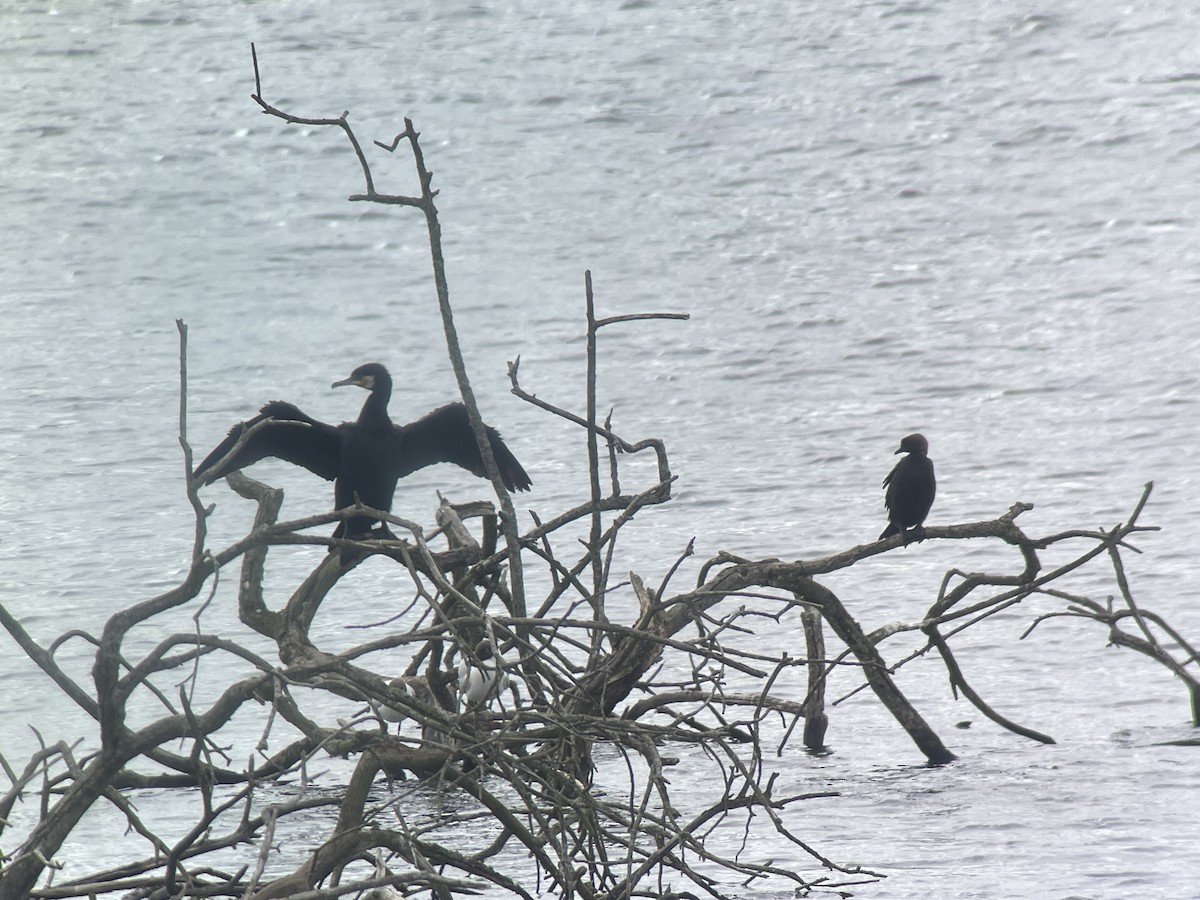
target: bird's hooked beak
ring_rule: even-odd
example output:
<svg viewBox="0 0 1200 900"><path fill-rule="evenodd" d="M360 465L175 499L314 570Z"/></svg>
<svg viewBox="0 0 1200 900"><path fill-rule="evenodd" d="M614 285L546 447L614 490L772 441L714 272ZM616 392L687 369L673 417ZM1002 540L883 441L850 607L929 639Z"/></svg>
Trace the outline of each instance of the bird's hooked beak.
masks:
<svg viewBox="0 0 1200 900"><path fill-rule="evenodd" d="M368 390L372 389L374 385L374 377L370 375L366 375L359 378L349 377L345 379L332 383L331 388L343 386L358 386Z"/></svg>
<svg viewBox="0 0 1200 900"><path fill-rule="evenodd" d="M906 448L902 446L895 451L893 455L897 455L901 453L906 452Z"/></svg>

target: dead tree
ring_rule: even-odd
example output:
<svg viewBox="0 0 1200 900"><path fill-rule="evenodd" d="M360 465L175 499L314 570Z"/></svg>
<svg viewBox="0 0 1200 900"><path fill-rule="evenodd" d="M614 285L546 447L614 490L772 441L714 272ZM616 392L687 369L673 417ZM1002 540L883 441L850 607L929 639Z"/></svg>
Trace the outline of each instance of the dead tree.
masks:
<svg viewBox="0 0 1200 900"><path fill-rule="evenodd" d="M596 353L601 329L634 320L683 318L677 314L598 317L590 276L585 277L587 395L582 414L540 398L520 385L516 361L508 372L515 395L578 426L587 453L588 497L524 530L488 455L453 325L433 192L412 122L384 150L411 149L422 189L419 197L380 194L347 117L302 119L263 101L256 60L256 102L281 120L341 128L361 163L367 188L350 199L416 207L425 214L449 350L499 502L441 503L433 529L380 511L356 508L280 522L283 492L238 474L227 482L256 508L247 536L218 551L207 546L207 509L187 479L196 534L188 572L175 589L114 614L98 637L73 630L42 648L0 604L0 621L36 666L97 723L94 747L45 744L20 771L4 764L11 786L0 800L0 839L16 804L38 790L36 823L2 859L0 899L85 897L113 891L146 898L217 896L335 898L389 886L444 899L486 884L521 897L545 890L564 897L730 896L733 883L773 878L803 890L842 888L881 874L837 864L798 834L813 804L837 795L795 792L770 764L802 722L804 746L819 750L831 721L824 702L825 689L858 671L852 690L872 689L928 760L944 764L955 757L892 680L896 669L922 653L939 653L953 685L996 722L1038 741L1052 739L1006 719L973 691L951 648L956 636L1035 595L1062 601L1062 614L1103 623L1111 641L1149 654L1185 679L1196 711L1195 652L1158 617L1136 605L1122 565L1151 486L1124 524L1031 538L1016 524L1025 503L990 521L926 529L931 541L989 540L1013 547L1015 564L1000 574L950 571L921 621L867 630L820 578L900 546L899 537L865 544L819 560L747 560L720 553L701 566L693 589L672 588L692 547L653 581L643 573L614 573L622 529L635 514L669 501L674 477L661 439L627 440L597 414ZM372 628L368 641L334 652L313 637L312 624L330 590L370 555L389 557L411 597L409 614ZM147 846L143 859L53 884L56 857L84 814L100 801L114 805ZM202 811L186 834L165 837L148 826L123 792L140 787L199 789ZM298 544L360 552L326 553L280 609L265 601L264 564L272 547ZM269 659L204 629L205 610L221 601L236 602L240 620L275 645ZM1069 595L1055 585L1071 571L1105 562L1112 567L1122 605ZM402 539L348 542L310 534L309 528L365 513L387 522ZM336 824L307 843L271 857L281 822L306 821L322 805L338 806ZM186 604L196 612L194 632L162 635L157 647L137 657L128 636ZM338 796L308 790L310 766L324 756L352 757L355 770ZM55 662L55 651L67 640L86 640L96 647L91 688L75 682ZM234 762L226 725L236 713L258 709L263 731L246 764ZM761 623L803 630L808 640L802 656L762 652L754 634ZM748 849L751 831L765 826L805 864L782 866ZM204 704L195 699L200 668L250 671ZM703 768L708 794L677 796L667 773L681 765ZM181 396L179 426L185 476L193 470L186 428L186 327L180 322ZM647 452L654 456L656 476L633 489L622 483L624 460ZM355 714L329 721L303 700L313 690L346 699ZM920 630L925 647L897 661L883 655L890 636ZM808 672L807 696L781 696L778 679L792 667ZM409 655L404 676L378 670L376 654L397 649ZM711 835L734 825L748 843L731 855ZM434 816L419 816L431 789L455 800ZM1045 550L1078 544L1069 561L1044 569ZM258 842L234 867L217 865L218 853ZM490 697L505 678L522 686L520 701ZM524 571L535 566L546 592L533 600ZM219 589L237 565L236 601ZM1186 650L1179 660L1156 637L1160 631ZM826 651L824 623L842 649ZM464 696L472 682L485 688L474 700Z"/></svg>

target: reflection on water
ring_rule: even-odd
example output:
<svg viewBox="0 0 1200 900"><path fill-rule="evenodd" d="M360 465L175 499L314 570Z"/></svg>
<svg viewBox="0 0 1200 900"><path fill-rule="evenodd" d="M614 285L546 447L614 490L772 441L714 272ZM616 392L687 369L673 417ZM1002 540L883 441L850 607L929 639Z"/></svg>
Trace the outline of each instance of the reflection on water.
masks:
<svg viewBox="0 0 1200 900"><path fill-rule="evenodd" d="M436 178L459 328L484 411L531 465L542 514L579 499L584 483L578 437L510 398L504 364L520 354L523 385L554 402L582 402L582 270L591 268L603 312L688 310L693 320L609 329L601 338L602 399L622 434L665 438L680 478L675 502L638 517L619 565L659 578L693 535L702 559L720 549L756 556L814 556L867 540L882 527L880 484L899 436L918 429L930 437L941 489L931 524L993 517L1025 499L1030 530L1115 525L1150 480L1158 485L1144 520L1163 527L1128 564L1136 593L1195 637L1200 629L1190 531L1197 473L1197 200L1195 22L1169 3L1119 9L1074 3L1031 16L969 4L868 4L850 10L813 4L558 4L550 13L459 3L426 6L298 1L265 7L210 1L171 11L120 4L4 9L0 83L9 102L0 171L1 309L0 506L5 601L43 642L71 625L95 630L111 611L169 586L185 567L192 532L177 441L177 316L191 325L189 437L201 449L271 396L333 422L356 411L325 385L358 363L377 358L404 375L398 418L453 396L418 220L344 201L361 187L355 163L338 135L263 119L252 104L248 41L257 41L267 96L313 116L351 111L364 139L389 138L412 115ZM1185 699L1171 678L1077 625L1057 621L1018 643L1029 617L1019 615L980 635L967 675L1012 715L1060 739L1047 749L1002 734L949 696L936 665L913 666L902 685L964 761L945 769L923 769L893 725L865 700L834 711L831 757L815 760L791 750L773 763L802 790L835 786L844 796L816 807L806 836L832 857L890 873L858 897L1167 896L1193 871L1196 788L1182 750L1154 746L1186 725ZM833 584L868 627L921 614L946 567L976 561L974 548L929 546L888 554ZM8 718L91 734L11 647L0 659ZM473 479L440 469L414 475L396 496L402 513L428 518L436 489L473 497ZM367 565L338 601L347 621L376 621L378 597L395 592L388 567ZM283 465L261 473L287 488L287 513L325 510L328 487ZM231 541L250 521L244 503L215 485L212 545ZM413 190L408 160L373 156L382 191ZM279 553L272 568L282 592L311 566L311 554ZM73 641L59 655L88 684L89 647ZM11 727L2 752L20 759L33 738ZM238 633L230 608L216 605L209 624ZM787 631L763 637L785 647L798 638Z"/></svg>

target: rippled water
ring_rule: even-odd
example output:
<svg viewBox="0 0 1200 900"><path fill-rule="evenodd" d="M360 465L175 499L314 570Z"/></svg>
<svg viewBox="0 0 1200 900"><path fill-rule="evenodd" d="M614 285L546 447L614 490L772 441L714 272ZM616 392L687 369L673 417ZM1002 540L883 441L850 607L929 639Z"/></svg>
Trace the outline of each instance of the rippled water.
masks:
<svg viewBox="0 0 1200 900"><path fill-rule="evenodd" d="M579 437L508 396L505 363L520 354L523 384L551 401L582 403L582 270L591 268L602 313L687 310L692 321L611 329L602 336L602 401L626 436L663 436L680 478L674 502L638 516L619 563L657 580L694 534L701 560L721 549L753 556L812 557L870 539L882 528L879 485L899 436L918 428L930 437L941 488L932 523L992 518L1020 499L1037 505L1023 520L1032 531L1117 524L1150 479L1157 485L1143 520L1163 527L1128 564L1136 595L1194 637L1200 635L1193 530L1196 490L1200 139L1200 21L1177 3L1013 5L890 3L585 4L315 3L9 4L0 11L0 88L9 103L0 132L0 215L7 251L0 256L0 554L4 601L43 642L70 626L96 629L113 610L172 585L185 568L192 530L176 436L177 316L190 323L190 437L202 449L263 400L281 396L328 420L351 416L358 401L324 387L363 360L378 358L406 376L393 408L414 416L453 395L417 217L344 202L362 186L353 160L337 135L264 118L254 108L248 42L257 42L267 98L308 115L351 114L364 139L388 139L413 117L440 193L452 296L476 391L535 478L534 508L553 512L585 490ZM1190 733L1182 687L1158 668L1110 647L1099 632L1056 621L1018 644L1032 610L1001 617L963 652L971 681L1004 712L1060 740L1043 748L998 731L951 697L936 663L909 666L900 683L962 761L931 771L875 705L859 697L834 711L828 758L789 753L775 763L797 790L837 788L844 796L807 810L801 833L826 855L889 874L857 897L1176 897L1195 892L1200 786L1194 753L1156 743ZM996 564L995 554L956 544L893 552L828 581L867 627L920 616L947 567ZM23 722L75 736L91 733L2 637L3 753L19 760L34 743ZM434 488L475 493L471 478L437 468L407 481L397 501L408 515L432 512ZM337 611L347 622L374 621L389 570L368 565ZM280 466L261 473L287 488L289 513L326 509L329 487ZM217 486L213 546L241 534L249 510ZM410 164L373 156L382 191L412 191ZM281 593L312 556L278 554ZM64 656L86 682L87 649L68 644ZM1110 592L1102 578L1083 576L1073 589ZM327 639L350 641L331 614ZM796 634L774 633L763 641L794 646Z"/></svg>

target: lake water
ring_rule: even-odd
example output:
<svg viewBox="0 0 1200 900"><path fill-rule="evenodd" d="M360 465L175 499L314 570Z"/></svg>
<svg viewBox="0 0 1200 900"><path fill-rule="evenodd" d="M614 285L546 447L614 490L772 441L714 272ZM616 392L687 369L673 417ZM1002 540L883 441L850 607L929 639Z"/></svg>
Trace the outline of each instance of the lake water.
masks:
<svg viewBox="0 0 1200 900"><path fill-rule="evenodd" d="M362 180L340 135L263 117L254 105L249 42L257 42L267 99L304 116L350 115L363 140L389 140L412 116L436 182L457 323L480 405L530 471L536 491L522 502L547 517L587 494L581 435L509 395L505 364L520 355L523 386L549 400L582 408L583 270L592 270L600 312L688 311L691 321L618 326L602 333L600 403L626 438L663 437L679 478L674 500L630 525L616 566L657 582L693 535L699 562L723 549L751 557L811 558L867 541L883 528L880 485L900 436L919 429L929 437L940 486L930 525L994 518L1019 500L1037 506L1020 520L1031 533L1117 525L1154 480L1143 523L1162 526L1126 561L1136 597L1200 640L1200 574L1193 541L1200 455L1197 364L1200 353L1200 16L1179 3L625 3L76 3L8 3L0 11L0 84L7 106L0 132L0 393L0 597L43 643L73 626L96 632L111 612L172 586L186 569L192 529L177 438L177 316L190 325L189 434L201 452L266 399L285 398L326 421L352 417L361 398L326 389L362 361L382 360L400 377L392 409L402 422L454 396L429 270L424 225L416 213L346 202ZM830 858L888 874L856 897L1200 897L1200 769L1195 750L1160 743L1192 734L1184 688L1159 666L1106 644L1102 629L1056 619L1019 641L1042 600L982 627L962 652L969 680L1001 711L1058 739L1042 747L999 730L952 696L937 662L907 666L899 683L961 761L932 770L877 705L861 696L831 712L830 755L816 760L794 749L771 763L795 791L838 789L842 797L806 807L795 830ZM955 541L887 553L826 581L866 627L921 618L947 568L999 566L1008 556ZM20 764L43 735L95 742L90 729L4 635L0 640L1 753ZM324 639L349 643L344 624L380 620L395 572L375 562L360 569L321 624ZM483 496L479 482L441 466L408 479L396 498L400 514L431 521L437 488L459 497ZM286 516L327 510L328 485L277 463L255 473L287 489ZM248 506L218 484L209 544L220 548L246 530ZM125 853L101 816L67 848L81 860ZM371 150L380 191L414 192L410 159ZM277 603L320 554L298 550L271 556ZM67 668L90 685L88 648L76 640L60 651ZM1101 567L1064 586L1102 597L1116 589ZM794 628L762 635L762 647L804 648ZM236 628L226 591L205 626ZM746 895L790 897L785 885L766 884ZM792 852L762 835L762 857Z"/></svg>

